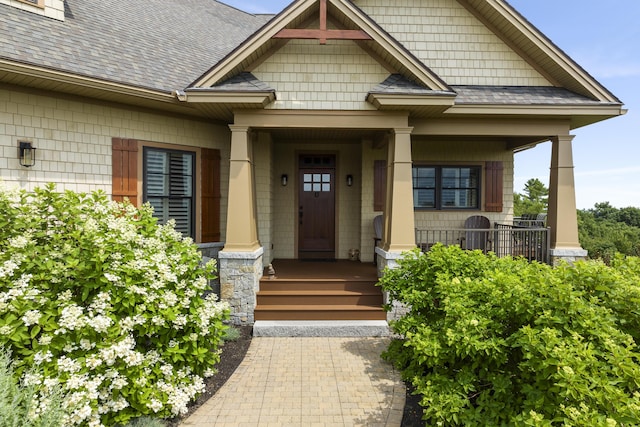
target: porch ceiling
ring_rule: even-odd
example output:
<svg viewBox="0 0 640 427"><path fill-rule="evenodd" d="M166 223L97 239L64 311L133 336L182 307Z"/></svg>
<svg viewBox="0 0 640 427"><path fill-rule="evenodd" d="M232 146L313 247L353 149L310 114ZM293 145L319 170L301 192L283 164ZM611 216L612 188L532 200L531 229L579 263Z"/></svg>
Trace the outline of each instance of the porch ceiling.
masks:
<svg viewBox="0 0 640 427"><path fill-rule="evenodd" d="M330 143L334 142L349 143L358 143L364 140L377 140L384 137L385 132L380 131L376 131L352 129L336 129L330 128L326 129L318 128L301 129L291 128L285 129L273 129L269 131L276 142L291 142L312 141L318 143Z"/></svg>

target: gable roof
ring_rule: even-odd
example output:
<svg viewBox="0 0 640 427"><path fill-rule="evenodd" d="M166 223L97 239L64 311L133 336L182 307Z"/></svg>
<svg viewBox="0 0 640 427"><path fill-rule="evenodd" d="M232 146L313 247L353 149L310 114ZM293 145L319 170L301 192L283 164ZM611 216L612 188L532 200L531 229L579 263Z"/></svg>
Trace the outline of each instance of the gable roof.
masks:
<svg viewBox="0 0 640 427"><path fill-rule="evenodd" d="M213 0L183 0L176 2L161 0L130 1L126 0L65 0L65 21L57 21L0 3L0 81L15 84L191 114L222 118L230 113L229 105L251 108L262 108L276 97L275 91L254 77L240 74L257 65L287 41L275 37L284 29L305 28L316 19L321 3L326 4L327 12L336 28L366 33L368 40L355 40L361 48L389 70L391 77L370 90L367 100L380 109L410 110L417 115L438 114L451 107L447 113L487 112L490 105L606 107L607 111L582 109L582 125L620 114L621 102L508 4L505 0L455 0L469 11L555 86L541 92L536 88L476 87L450 86L350 0L296 0L278 15L251 15ZM193 98L200 106L177 101L184 89L197 97ZM211 110L203 104L230 102L228 106ZM573 115L576 111L568 109L562 114ZM473 110L473 104L483 108Z"/></svg>
<svg viewBox="0 0 640 427"><path fill-rule="evenodd" d="M360 47L366 50L400 74L432 90L451 92L449 86L437 75L385 31L361 10L348 0L299 0L292 3L207 72L192 83L192 87L211 87L243 71L251 70L254 65L287 42L278 38L278 34L284 30L301 27L316 14L323 14L322 8L326 4L326 12L336 24L344 28L361 30L370 39L357 41Z"/></svg>
<svg viewBox="0 0 640 427"><path fill-rule="evenodd" d="M564 88L587 97L607 103L622 103L619 99L602 85L531 23L505 0L456 0L461 4L498 36L555 86Z"/></svg>

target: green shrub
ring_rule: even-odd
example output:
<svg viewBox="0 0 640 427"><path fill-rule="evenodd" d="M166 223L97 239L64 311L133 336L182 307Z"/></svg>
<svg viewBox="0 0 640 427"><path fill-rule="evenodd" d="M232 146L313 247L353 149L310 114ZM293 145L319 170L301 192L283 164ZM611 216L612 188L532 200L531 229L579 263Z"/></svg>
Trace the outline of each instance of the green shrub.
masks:
<svg viewBox="0 0 640 427"><path fill-rule="evenodd" d="M0 348L0 427L58 427L62 425L64 413L62 409L62 395L61 388L57 385L52 386L47 392L47 398L39 401L35 399L37 384L19 383L14 372L10 354L4 348ZM30 372L25 376L27 380L35 376Z"/></svg>
<svg viewBox="0 0 640 427"><path fill-rule="evenodd" d="M165 427L166 425L165 423L158 419L147 417L146 416L131 420L123 427Z"/></svg>
<svg viewBox="0 0 640 427"><path fill-rule="evenodd" d="M638 258L616 258L612 267L593 261L555 267L506 258L437 245L427 255L417 252L409 253L397 269L387 271L381 282L391 299L410 305L408 314L392 324L393 330L403 338L392 342L384 356L394 363L422 396L421 400L427 425L466 425L607 426L640 424L640 367L637 341L639 337L640 262Z"/></svg>
<svg viewBox="0 0 640 427"><path fill-rule="evenodd" d="M229 326L225 331L225 332L222 338L225 341L236 341L240 338L241 334L240 329L237 329L239 328L233 326Z"/></svg>
<svg viewBox="0 0 640 427"><path fill-rule="evenodd" d="M112 202L101 191L92 194L60 193L51 185L33 192L0 189L0 344L11 350L17 361L15 368L19 376L33 366L42 373L34 381L39 384L60 382L67 396L64 406L67 410L65 425L104 425L125 424L130 418L145 415L168 417L186 413L188 402L205 389L203 378L213 374L229 305L217 302L214 294L202 298L215 269L215 264L201 265L201 257L192 241L174 230L173 224L158 226L148 205L136 210L132 205Z"/></svg>

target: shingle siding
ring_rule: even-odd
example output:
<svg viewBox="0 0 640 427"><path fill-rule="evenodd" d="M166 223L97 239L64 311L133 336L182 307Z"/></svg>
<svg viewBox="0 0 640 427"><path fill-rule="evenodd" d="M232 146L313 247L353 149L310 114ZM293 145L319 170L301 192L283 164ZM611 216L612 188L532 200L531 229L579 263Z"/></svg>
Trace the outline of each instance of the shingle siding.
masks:
<svg viewBox="0 0 640 427"><path fill-rule="evenodd" d="M549 86L550 83L475 17L456 1L446 0L402 0L391 2L384 0L360 0L355 2L359 7L438 75L450 85L500 85L523 86Z"/></svg>
<svg viewBox="0 0 640 427"><path fill-rule="evenodd" d="M19 186L27 190L55 181L60 191L69 190L85 192L101 190L108 194L112 192L112 172L111 163L112 137L122 137L159 143L175 144L190 147L204 147L221 149L221 159L228 159L230 136L227 128L200 121L129 109L106 106L28 92L3 89L0 95L0 179L9 185ZM29 169L19 166L17 154L18 140L31 140L36 148L36 165ZM228 160L221 163L221 193L228 194ZM226 220L226 196L222 201L221 212L223 225Z"/></svg>
<svg viewBox="0 0 640 427"><path fill-rule="evenodd" d="M373 88L388 77L389 72L352 41L331 41L321 46L317 40L292 40L253 71L254 75L269 86L276 89L277 100L267 108L286 109L371 110L375 108L365 101L367 93Z"/></svg>

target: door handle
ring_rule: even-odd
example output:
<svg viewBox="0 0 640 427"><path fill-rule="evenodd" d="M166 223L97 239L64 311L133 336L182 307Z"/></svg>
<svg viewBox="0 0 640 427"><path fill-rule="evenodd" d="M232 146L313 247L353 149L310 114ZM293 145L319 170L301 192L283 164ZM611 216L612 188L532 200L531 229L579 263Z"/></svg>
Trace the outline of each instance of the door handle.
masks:
<svg viewBox="0 0 640 427"><path fill-rule="evenodd" d="M303 206L300 206L299 209L299 224L302 225L303 211Z"/></svg>

